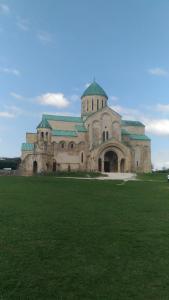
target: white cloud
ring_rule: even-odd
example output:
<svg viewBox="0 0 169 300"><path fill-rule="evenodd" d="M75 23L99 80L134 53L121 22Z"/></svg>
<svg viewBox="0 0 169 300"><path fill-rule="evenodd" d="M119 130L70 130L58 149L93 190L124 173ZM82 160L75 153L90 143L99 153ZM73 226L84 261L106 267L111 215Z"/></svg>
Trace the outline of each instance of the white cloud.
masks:
<svg viewBox="0 0 169 300"><path fill-rule="evenodd" d="M168 75L169 74L167 70L160 68L151 68L153 69L149 69L148 72L150 74L156 76L163 76L164 77Z"/></svg>
<svg viewBox="0 0 169 300"><path fill-rule="evenodd" d="M119 100L119 97L116 96L112 96L111 95L110 100L114 101L114 102Z"/></svg>
<svg viewBox="0 0 169 300"><path fill-rule="evenodd" d="M164 167L169 168L169 152L167 149L166 151L164 150L160 151L158 151L153 157L154 164L153 162L153 164L155 169L162 169Z"/></svg>
<svg viewBox="0 0 169 300"><path fill-rule="evenodd" d="M5 110L1 111L0 112L0 118L12 118L16 117L21 114L22 114L22 110L19 108L15 106L5 106Z"/></svg>
<svg viewBox="0 0 169 300"><path fill-rule="evenodd" d="M1 3L0 4L0 13L3 14L9 14L10 10L9 6L7 4Z"/></svg>
<svg viewBox="0 0 169 300"><path fill-rule="evenodd" d="M16 23L20 30L21 29L23 31L29 31L30 28L30 24L28 20L27 19L23 19L19 17L17 19L17 23Z"/></svg>
<svg viewBox="0 0 169 300"><path fill-rule="evenodd" d="M54 107L60 108L64 108L68 107L69 103L69 102L65 97L63 93L47 93L42 95L37 98L39 103L43 105L56 106Z"/></svg>
<svg viewBox="0 0 169 300"><path fill-rule="evenodd" d="M85 88L87 88L92 84L88 82L88 83L85 84Z"/></svg>
<svg viewBox="0 0 169 300"><path fill-rule="evenodd" d="M156 109L156 110L160 112L167 113L169 112L169 104L157 104Z"/></svg>
<svg viewBox="0 0 169 300"><path fill-rule="evenodd" d="M53 37L51 33L44 31L40 31L39 33L38 31L37 38L44 44L48 44L53 42Z"/></svg>
<svg viewBox="0 0 169 300"><path fill-rule="evenodd" d="M6 68L0 68L0 72L3 73L16 76L20 76L21 74L19 70L18 69Z"/></svg>
<svg viewBox="0 0 169 300"><path fill-rule="evenodd" d="M140 116L140 112L138 110L124 107L119 105L113 105L109 107L112 109L121 115L122 115L123 119L133 120L137 120Z"/></svg>
<svg viewBox="0 0 169 300"><path fill-rule="evenodd" d="M145 119L146 131L153 134L162 136L169 135L169 119L147 119L146 121Z"/></svg>
<svg viewBox="0 0 169 300"><path fill-rule="evenodd" d="M14 114L10 112L6 111L0 111L0 118L13 118L14 116Z"/></svg>
<svg viewBox="0 0 169 300"><path fill-rule="evenodd" d="M11 96L16 99L18 100L22 100L25 98L23 96L14 92L11 92L10 95Z"/></svg>

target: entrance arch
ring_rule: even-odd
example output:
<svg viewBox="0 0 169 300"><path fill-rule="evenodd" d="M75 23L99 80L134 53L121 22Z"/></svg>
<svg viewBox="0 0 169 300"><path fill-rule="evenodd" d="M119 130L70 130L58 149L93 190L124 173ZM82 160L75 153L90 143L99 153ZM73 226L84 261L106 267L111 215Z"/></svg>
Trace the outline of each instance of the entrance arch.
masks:
<svg viewBox="0 0 169 300"><path fill-rule="evenodd" d="M102 161L100 157L98 160L98 171L101 172L102 170Z"/></svg>
<svg viewBox="0 0 169 300"><path fill-rule="evenodd" d="M118 172L118 157L116 153L116 152L109 150L111 151L107 151L104 156L104 171L107 172Z"/></svg>
<svg viewBox="0 0 169 300"><path fill-rule="evenodd" d="M56 161L53 161L53 172L56 172Z"/></svg>
<svg viewBox="0 0 169 300"><path fill-rule="evenodd" d="M120 172L124 173L125 171L125 159L121 159L120 166Z"/></svg>
<svg viewBox="0 0 169 300"><path fill-rule="evenodd" d="M33 164L33 173L36 174L37 174L38 166L37 161L34 161Z"/></svg>

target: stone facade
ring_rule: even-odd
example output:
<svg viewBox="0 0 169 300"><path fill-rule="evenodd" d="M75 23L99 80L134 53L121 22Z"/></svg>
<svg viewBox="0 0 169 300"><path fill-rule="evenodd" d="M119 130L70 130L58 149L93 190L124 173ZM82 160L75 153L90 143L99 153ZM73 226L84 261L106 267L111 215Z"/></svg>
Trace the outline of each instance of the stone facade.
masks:
<svg viewBox="0 0 169 300"><path fill-rule="evenodd" d="M133 121L123 120L119 114L108 107L108 97L102 88L94 81L81 96L81 117L74 117L51 115L43 115L42 120L38 126L36 133L26 133L26 143L22 143L21 169L23 174L27 175L31 175L35 173L62 171L78 170L87 171L124 172L151 172L151 149L150 140L145 134L145 126L141 123L137 121Z"/></svg>

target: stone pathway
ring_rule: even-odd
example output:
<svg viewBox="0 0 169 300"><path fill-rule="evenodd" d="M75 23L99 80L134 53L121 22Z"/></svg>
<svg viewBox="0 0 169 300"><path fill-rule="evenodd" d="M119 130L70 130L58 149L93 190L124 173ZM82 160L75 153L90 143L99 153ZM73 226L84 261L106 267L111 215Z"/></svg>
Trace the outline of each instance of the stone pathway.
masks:
<svg viewBox="0 0 169 300"><path fill-rule="evenodd" d="M65 177L54 177L57 178L68 178L66 179L70 178L73 179L90 180L119 180L127 181L130 180L137 180L137 175L133 173L102 173L103 175L105 174L105 176L99 177L94 177L96 178L90 177L67 177L69 176Z"/></svg>
<svg viewBox="0 0 169 300"><path fill-rule="evenodd" d="M131 180L137 180L136 176L137 177L138 176L134 173L103 173L101 174L105 174L108 176L106 177L99 177L96 179L103 180L122 180L126 181Z"/></svg>

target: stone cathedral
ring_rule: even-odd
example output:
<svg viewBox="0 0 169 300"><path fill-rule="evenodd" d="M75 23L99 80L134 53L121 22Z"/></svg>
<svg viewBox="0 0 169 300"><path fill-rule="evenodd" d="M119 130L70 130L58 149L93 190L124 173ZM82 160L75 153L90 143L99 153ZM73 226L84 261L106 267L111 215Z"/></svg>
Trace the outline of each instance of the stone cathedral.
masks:
<svg viewBox="0 0 169 300"><path fill-rule="evenodd" d="M108 97L106 93L100 85L94 81L84 92L81 98L81 116L77 117L71 116L66 116L50 115L44 114L41 121L37 127L36 132L32 133L26 132L26 143L22 143L21 169L23 174L28 175L45 172L68 171L78 170L85 171L114 172L151 172L151 149L150 140L145 134L145 125L138 121L123 120L121 115L108 106Z"/></svg>

